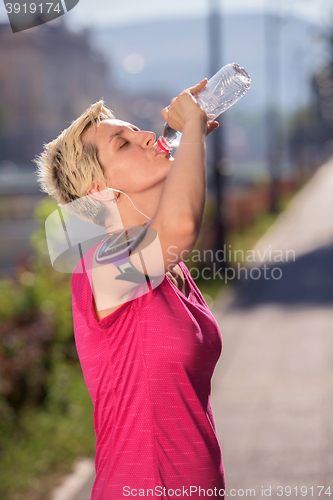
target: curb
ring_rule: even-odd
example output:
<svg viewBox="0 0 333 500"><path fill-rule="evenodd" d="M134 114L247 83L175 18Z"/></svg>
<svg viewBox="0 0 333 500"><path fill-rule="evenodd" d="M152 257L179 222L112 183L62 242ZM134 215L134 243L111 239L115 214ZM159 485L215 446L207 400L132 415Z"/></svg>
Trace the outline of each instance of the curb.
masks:
<svg viewBox="0 0 333 500"><path fill-rule="evenodd" d="M72 500L80 493L87 483L93 480L95 473L95 469L94 460L89 458L82 458L84 459L79 459L75 462L73 467L74 471L69 475L65 476L63 480L61 485L54 489L51 496L51 500Z"/></svg>

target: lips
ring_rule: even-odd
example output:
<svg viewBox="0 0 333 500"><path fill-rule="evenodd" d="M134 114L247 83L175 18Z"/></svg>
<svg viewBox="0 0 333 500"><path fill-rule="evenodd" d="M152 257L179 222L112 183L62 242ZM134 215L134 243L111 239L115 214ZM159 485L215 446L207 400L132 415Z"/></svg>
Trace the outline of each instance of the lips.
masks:
<svg viewBox="0 0 333 500"><path fill-rule="evenodd" d="M171 153L170 152L166 152L160 151L161 152L156 152L156 156L159 155L163 155L169 157L171 156Z"/></svg>
<svg viewBox="0 0 333 500"><path fill-rule="evenodd" d="M161 149L157 148L155 148L155 156L162 156L160 155L164 156L169 157L167 158L171 157L171 152L162 151Z"/></svg>

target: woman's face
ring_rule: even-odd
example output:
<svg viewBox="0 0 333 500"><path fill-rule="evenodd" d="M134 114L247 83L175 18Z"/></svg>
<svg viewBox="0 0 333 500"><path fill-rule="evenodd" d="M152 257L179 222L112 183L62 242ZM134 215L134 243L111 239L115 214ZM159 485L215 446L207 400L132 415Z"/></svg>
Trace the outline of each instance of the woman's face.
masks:
<svg viewBox="0 0 333 500"><path fill-rule="evenodd" d="M155 134L151 132L142 131L129 123L120 120L110 119L101 122L98 127L89 127L82 137L83 142L90 142L96 145L98 149L98 156L106 175L108 187L112 187L123 191L127 194L142 194L158 188L162 190L163 184L170 169L172 164L173 158L169 153L157 154L154 147L155 141Z"/></svg>

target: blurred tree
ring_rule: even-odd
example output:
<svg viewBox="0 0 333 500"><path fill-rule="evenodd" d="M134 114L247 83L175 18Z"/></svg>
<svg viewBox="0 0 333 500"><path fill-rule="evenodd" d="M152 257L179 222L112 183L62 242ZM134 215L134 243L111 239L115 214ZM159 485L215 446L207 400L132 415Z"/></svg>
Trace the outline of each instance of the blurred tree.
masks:
<svg viewBox="0 0 333 500"><path fill-rule="evenodd" d="M297 166L299 175L304 178L317 166L333 154L333 35L328 37L331 48L331 59L324 67L320 68L313 77L311 83L313 94L313 105L299 110L292 118L290 125L290 134L289 143L293 160Z"/></svg>
<svg viewBox="0 0 333 500"><path fill-rule="evenodd" d="M318 123L318 127L320 128L320 135L318 138L322 145L333 139L333 58L325 67L324 67L319 70L313 79L313 88L315 96L315 109L316 119ZM331 39L332 51L333 53L333 35Z"/></svg>

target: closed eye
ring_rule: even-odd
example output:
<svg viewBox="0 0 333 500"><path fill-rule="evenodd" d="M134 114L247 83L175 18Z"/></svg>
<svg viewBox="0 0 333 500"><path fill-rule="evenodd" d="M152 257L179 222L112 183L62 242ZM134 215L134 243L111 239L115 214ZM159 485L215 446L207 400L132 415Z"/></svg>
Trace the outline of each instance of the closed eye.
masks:
<svg viewBox="0 0 333 500"><path fill-rule="evenodd" d="M119 150L120 149L127 145L128 144L130 143L128 141L124 141L124 143L120 146Z"/></svg>

